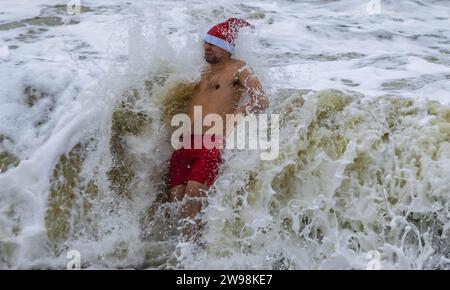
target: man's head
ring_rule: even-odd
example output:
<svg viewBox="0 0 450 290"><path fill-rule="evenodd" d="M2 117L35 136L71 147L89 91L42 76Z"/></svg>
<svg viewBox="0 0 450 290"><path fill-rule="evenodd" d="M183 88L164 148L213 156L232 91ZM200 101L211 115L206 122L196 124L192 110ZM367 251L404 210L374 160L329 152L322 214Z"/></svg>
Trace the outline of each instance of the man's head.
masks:
<svg viewBox="0 0 450 290"><path fill-rule="evenodd" d="M217 63L224 59L229 58L234 51L235 42L240 28L251 25L249 23L241 19L234 18L230 18L224 22L218 24L211 28L208 32L204 38L205 59L208 63L212 64Z"/></svg>
<svg viewBox="0 0 450 290"><path fill-rule="evenodd" d="M204 47L204 53L205 61L209 63L210 64L216 64L228 59L231 57L231 53L219 47L214 45L207 42L204 42L203 49Z"/></svg>

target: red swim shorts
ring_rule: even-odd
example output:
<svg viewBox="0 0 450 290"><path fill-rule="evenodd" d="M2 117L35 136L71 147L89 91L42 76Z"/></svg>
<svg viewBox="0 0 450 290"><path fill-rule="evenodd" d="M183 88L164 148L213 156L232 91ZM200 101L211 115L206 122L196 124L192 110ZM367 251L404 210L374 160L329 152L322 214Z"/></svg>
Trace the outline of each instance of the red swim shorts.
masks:
<svg viewBox="0 0 450 290"><path fill-rule="evenodd" d="M216 178L219 170L219 167L222 162L220 146L219 148L206 149L203 143L201 144L201 148L197 149L194 148L194 138L201 138L204 136L198 135L191 135L191 148L184 148L184 147L174 151L170 160L170 187L182 184L187 184L188 181L195 181L211 186ZM210 139L214 142L214 136Z"/></svg>

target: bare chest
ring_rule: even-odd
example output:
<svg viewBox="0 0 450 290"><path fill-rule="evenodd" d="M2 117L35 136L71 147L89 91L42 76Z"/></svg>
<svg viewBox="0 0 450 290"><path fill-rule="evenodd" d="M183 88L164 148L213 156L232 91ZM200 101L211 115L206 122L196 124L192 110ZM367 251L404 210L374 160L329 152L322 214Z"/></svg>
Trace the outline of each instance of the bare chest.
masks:
<svg viewBox="0 0 450 290"><path fill-rule="evenodd" d="M215 74L205 73L202 77L197 87L196 88L196 92L200 94L204 93L211 94L233 94L238 92L241 87L240 82L239 84L239 79L232 74Z"/></svg>

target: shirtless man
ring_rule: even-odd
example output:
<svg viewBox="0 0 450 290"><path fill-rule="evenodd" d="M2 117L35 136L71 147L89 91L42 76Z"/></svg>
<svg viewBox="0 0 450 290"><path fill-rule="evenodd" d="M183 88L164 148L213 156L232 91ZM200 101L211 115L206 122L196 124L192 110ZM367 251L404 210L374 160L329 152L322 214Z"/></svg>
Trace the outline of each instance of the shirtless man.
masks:
<svg viewBox="0 0 450 290"><path fill-rule="evenodd" d="M268 107L268 100L258 80L244 61L231 58L234 48L234 44L239 28L250 25L241 19L231 18L226 21L217 25L210 29L204 39L204 57L208 65L202 73L200 81L196 84L189 110L189 115L192 125L196 122L203 124L203 120L194 120L194 106L201 106L203 116L213 113L220 115L224 121L226 114L241 114L256 113L262 111ZM203 197L214 181L221 162L221 150L217 148L207 149L203 146L199 149L195 149L192 143L192 149L181 148L174 152L170 161L170 183L169 201L179 201L188 196L180 217L193 219L200 211L202 207L201 201L197 199ZM250 98L250 102L238 108L238 104L245 91ZM193 228L184 229L187 236L192 234ZM211 127L203 126L202 133L204 134ZM191 135L193 139L201 136ZM223 136L214 136L223 140Z"/></svg>

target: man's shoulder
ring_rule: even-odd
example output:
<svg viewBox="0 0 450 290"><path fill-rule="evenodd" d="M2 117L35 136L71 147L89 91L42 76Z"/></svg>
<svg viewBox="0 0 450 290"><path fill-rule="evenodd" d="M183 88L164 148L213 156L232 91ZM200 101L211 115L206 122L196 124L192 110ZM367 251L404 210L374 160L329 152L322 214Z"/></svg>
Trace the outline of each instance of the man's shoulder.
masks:
<svg viewBox="0 0 450 290"><path fill-rule="evenodd" d="M233 65L236 69L240 69L247 66L247 64L244 60L234 59L233 61Z"/></svg>
<svg viewBox="0 0 450 290"><path fill-rule="evenodd" d="M250 69L249 68L248 64L243 60L235 59L237 60L233 60L232 67L232 71L238 75L239 75L244 72L245 72Z"/></svg>

